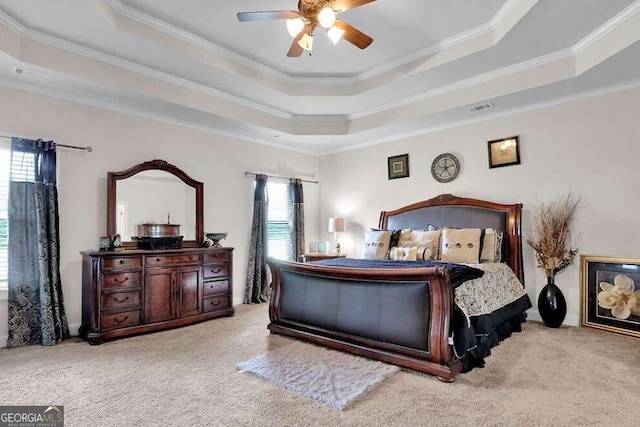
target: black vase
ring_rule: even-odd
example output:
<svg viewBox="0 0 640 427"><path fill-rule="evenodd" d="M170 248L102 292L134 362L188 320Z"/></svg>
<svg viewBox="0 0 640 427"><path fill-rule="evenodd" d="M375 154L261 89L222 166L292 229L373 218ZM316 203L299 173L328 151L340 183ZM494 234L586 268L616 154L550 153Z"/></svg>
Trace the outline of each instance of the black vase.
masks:
<svg viewBox="0 0 640 427"><path fill-rule="evenodd" d="M567 308L564 296L559 288L554 284L554 277L547 277L547 284L541 291L538 300L538 311L545 325L552 328L559 328L565 319Z"/></svg>

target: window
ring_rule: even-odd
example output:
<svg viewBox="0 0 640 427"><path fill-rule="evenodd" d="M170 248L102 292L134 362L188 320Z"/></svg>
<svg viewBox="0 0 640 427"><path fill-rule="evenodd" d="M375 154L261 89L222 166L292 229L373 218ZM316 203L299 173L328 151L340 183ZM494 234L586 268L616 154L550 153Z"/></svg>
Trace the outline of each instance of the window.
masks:
<svg viewBox="0 0 640 427"><path fill-rule="evenodd" d="M8 277L8 196L10 161L10 139L0 137L0 289L6 289Z"/></svg>
<svg viewBox="0 0 640 427"><path fill-rule="evenodd" d="M268 248L267 252L268 256L281 260L290 260L292 257L292 247L290 234L292 223L292 212L289 207L290 203L289 198L289 183L267 182L267 189L268 203L267 232Z"/></svg>

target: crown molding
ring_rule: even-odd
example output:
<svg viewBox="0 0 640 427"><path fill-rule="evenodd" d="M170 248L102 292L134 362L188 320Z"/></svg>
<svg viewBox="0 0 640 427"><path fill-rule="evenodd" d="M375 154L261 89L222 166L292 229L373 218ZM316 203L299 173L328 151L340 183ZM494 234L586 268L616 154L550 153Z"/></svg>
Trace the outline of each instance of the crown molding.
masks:
<svg viewBox="0 0 640 427"><path fill-rule="evenodd" d="M26 39L60 49L78 55L111 65L145 76L150 77L171 84L192 90L249 108L253 109L285 119L291 119L292 113L271 107L236 96L224 91L180 77L143 65L91 48L36 30L30 29L9 16L4 10L0 9L0 23L19 36Z"/></svg>
<svg viewBox="0 0 640 427"><path fill-rule="evenodd" d="M247 66L266 74L274 78L284 81L288 81L291 76L233 51L225 48L215 43L189 32L151 15L134 8L121 2L121 0L103 0L117 13L132 19L138 22L207 50L215 54Z"/></svg>
<svg viewBox="0 0 640 427"><path fill-rule="evenodd" d="M559 97L549 100L530 104L522 107L518 107L492 113L488 113L474 118L455 121L440 125L380 138L338 149L323 151L316 154L319 156L325 156L364 148L385 143L404 139L459 127L510 116L537 110L555 107L560 105L629 90L640 88L640 79L629 82L605 87L583 92L577 94Z"/></svg>
<svg viewBox="0 0 640 427"><path fill-rule="evenodd" d="M348 116L350 120L358 119L372 115L385 112L396 108L403 107L441 95L464 89L468 89L480 84L485 83L528 70L572 57L574 55L571 49L568 48L516 64L495 70L450 84L439 87L412 97L407 98L391 103L384 104L368 110L363 110L359 112Z"/></svg>
<svg viewBox="0 0 640 427"><path fill-rule="evenodd" d="M573 53L578 54L608 35L615 29L622 25L639 13L640 13L640 0L637 0L594 31L572 46Z"/></svg>
<svg viewBox="0 0 640 427"><path fill-rule="evenodd" d="M169 124L176 125L209 133L222 136L230 137L276 148L311 155L318 155L315 152L297 147L278 143L265 139L250 136L240 133L203 125L151 112L91 96L83 95L77 93L31 84L0 76L0 86L32 93L52 98L64 100L80 104L126 114Z"/></svg>

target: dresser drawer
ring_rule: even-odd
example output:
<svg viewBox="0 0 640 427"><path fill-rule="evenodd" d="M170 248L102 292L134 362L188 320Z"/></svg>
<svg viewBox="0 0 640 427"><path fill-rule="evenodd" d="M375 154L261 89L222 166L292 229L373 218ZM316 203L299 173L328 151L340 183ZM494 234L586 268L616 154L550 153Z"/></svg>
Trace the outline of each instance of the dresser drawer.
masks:
<svg viewBox="0 0 640 427"><path fill-rule="evenodd" d="M131 307L140 307L140 291L131 291L129 292L105 293L102 297L102 309L105 310L117 309Z"/></svg>
<svg viewBox="0 0 640 427"><path fill-rule="evenodd" d="M210 279L215 278L228 277L230 268L229 264L215 264L211 265L204 265L204 279Z"/></svg>
<svg viewBox="0 0 640 427"><path fill-rule="evenodd" d="M204 312L210 312L212 311L226 309L230 307L229 302L229 296L220 296L218 297L204 298Z"/></svg>
<svg viewBox="0 0 640 427"><path fill-rule="evenodd" d="M102 286L103 290L115 289L120 288L126 288L137 287L141 286L141 271L133 271L135 272L113 273L105 273L103 276L103 284Z"/></svg>
<svg viewBox="0 0 640 427"><path fill-rule="evenodd" d="M225 262L229 261L229 254L230 252L226 250L221 250L223 251L217 251L205 252L204 255L204 262L206 263Z"/></svg>
<svg viewBox="0 0 640 427"><path fill-rule="evenodd" d="M142 265L142 257L106 257L102 259L102 269L119 269L140 268Z"/></svg>
<svg viewBox="0 0 640 427"><path fill-rule="evenodd" d="M229 280L219 280L217 281L212 281L204 282L203 289L204 295L206 296L214 294L228 293L230 288L229 284Z"/></svg>
<svg viewBox="0 0 640 427"><path fill-rule="evenodd" d="M191 254L171 255L146 256L146 267L164 266L168 266L182 264L199 264L201 260L200 254L195 253Z"/></svg>
<svg viewBox="0 0 640 427"><path fill-rule="evenodd" d="M101 317L101 326L102 331L126 327L139 325L141 318L141 310L136 310L134 311L127 311L118 313L108 314L103 314Z"/></svg>

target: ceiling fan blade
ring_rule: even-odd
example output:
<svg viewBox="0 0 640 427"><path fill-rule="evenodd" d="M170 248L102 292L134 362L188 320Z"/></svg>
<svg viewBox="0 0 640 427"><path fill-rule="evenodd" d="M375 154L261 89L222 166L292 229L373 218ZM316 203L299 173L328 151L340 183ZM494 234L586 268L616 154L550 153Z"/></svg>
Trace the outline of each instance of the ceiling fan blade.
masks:
<svg viewBox="0 0 640 427"><path fill-rule="evenodd" d="M373 41L371 37L363 33L354 27L345 22L337 19L334 25L344 31L343 38L356 46L361 49L367 48Z"/></svg>
<svg viewBox="0 0 640 427"><path fill-rule="evenodd" d="M339 13L365 5L372 2L377 0L335 0L331 5L332 8Z"/></svg>
<svg viewBox="0 0 640 427"><path fill-rule="evenodd" d="M242 22L251 21L276 20L279 19L291 19L299 17L299 12L295 11L258 11L254 12L243 12L237 13L238 20Z"/></svg>
<svg viewBox="0 0 640 427"><path fill-rule="evenodd" d="M295 38L287 54L288 57L297 57L301 56L304 50L298 43L298 42L306 32L306 27L304 30L300 31L296 37Z"/></svg>

